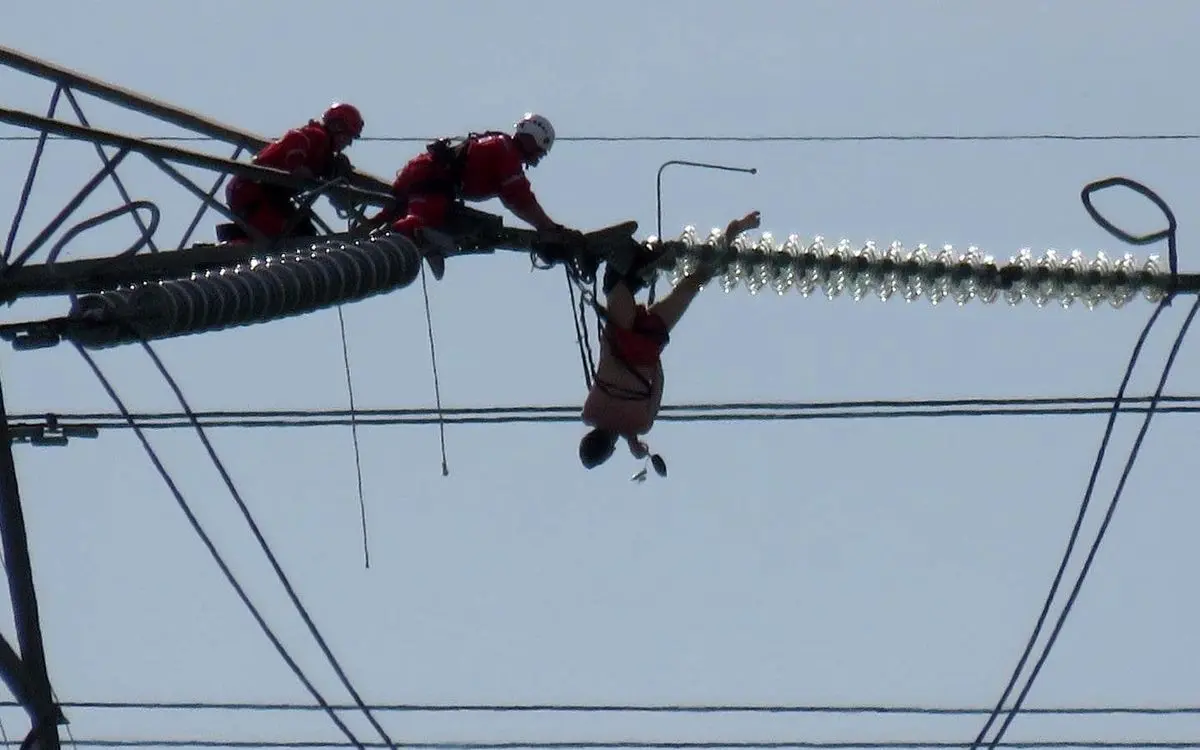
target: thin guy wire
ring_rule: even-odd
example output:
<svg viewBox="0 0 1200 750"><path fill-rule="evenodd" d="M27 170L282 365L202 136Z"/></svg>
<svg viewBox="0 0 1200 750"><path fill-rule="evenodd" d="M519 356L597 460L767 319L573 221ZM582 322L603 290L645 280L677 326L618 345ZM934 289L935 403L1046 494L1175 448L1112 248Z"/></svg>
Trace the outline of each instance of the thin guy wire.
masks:
<svg viewBox="0 0 1200 750"><path fill-rule="evenodd" d="M429 345L430 349L433 383L435 394L436 412L438 416L438 420L441 457L441 469L443 477L449 475L446 449L444 412L441 399L440 384L440 378L438 373L434 334L425 268L425 264L421 263L421 277Z"/></svg>
<svg viewBox="0 0 1200 750"><path fill-rule="evenodd" d="M350 415L350 425L356 472L358 497L360 512L364 559L364 567L369 569L370 564L365 502L364 483L361 461L361 457L352 374L343 306L338 304L337 309L348 395Z"/></svg>

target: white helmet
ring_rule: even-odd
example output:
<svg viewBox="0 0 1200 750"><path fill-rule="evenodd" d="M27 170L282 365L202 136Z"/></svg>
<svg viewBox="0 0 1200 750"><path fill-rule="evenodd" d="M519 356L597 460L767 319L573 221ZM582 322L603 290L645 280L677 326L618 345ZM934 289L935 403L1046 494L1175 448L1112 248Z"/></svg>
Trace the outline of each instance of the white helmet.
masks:
<svg viewBox="0 0 1200 750"><path fill-rule="evenodd" d="M525 134L531 136L539 148L545 153L549 152L555 140L555 131L549 120L543 116L532 113L526 113L514 126L516 135Z"/></svg>

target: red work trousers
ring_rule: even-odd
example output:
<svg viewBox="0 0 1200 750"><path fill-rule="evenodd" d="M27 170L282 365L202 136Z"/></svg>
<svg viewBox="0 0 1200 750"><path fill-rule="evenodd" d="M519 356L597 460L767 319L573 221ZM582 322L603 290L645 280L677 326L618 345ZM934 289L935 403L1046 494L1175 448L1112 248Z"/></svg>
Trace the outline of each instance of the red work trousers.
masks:
<svg viewBox="0 0 1200 750"><path fill-rule="evenodd" d="M392 185L393 194L405 204L406 215L392 223L392 229L411 238L415 238L415 231L420 228L438 228L444 223L452 203L450 195L450 175L444 167L436 163L429 154L420 154L408 162L398 174Z"/></svg>
<svg viewBox="0 0 1200 750"><path fill-rule="evenodd" d="M307 219L295 220L297 209L288 199L273 194L258 183L242 181L231 185L227 193L228 205L230 212L267 237L273 239L282 236L289 223L293 224L291 234L296 235L315 234L315 229Z"/></svg>

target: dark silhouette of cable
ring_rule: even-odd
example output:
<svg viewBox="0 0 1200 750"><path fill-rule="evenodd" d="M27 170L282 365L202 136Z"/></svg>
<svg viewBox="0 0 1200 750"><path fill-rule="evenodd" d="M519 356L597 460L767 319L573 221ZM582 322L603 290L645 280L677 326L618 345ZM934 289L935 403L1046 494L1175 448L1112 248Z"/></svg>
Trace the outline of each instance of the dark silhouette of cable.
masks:
<svg viewBox="0 0 1200 750"><path fill-rule="evenodd" d="M171 492L193 528L236 593L277 651L304 686L330 717L335 724L355 746L361 750L364 746L330 706L289 653L267 623L217 549L146 437L145 432L136 423L110 381L84 347L76 344L75 348L93 372L102 387L118 409L127 419L146 453ZM87 745L87 741L77 741L78 745Z"/></svg>
<svg viewBox="0 0 1200 750"><path fill-rule="evenodd" d="M443 410L440 387L440 378L438 373L434 331L426 277L425 264L421 263L421 278L427 327L427 331L431 357L432 376L434 388L435 400L438 417L439 434L441 454L441 469L443 477L449 475L445 436L445 421L442 417Z"/></svg>
<svg viewBox="0 0 1200 750"><path fill-rule="evenodd" d="M1081 142L1144 141L1200 141L1200 133L1166 133L1126 134L1120 133L1078 134L1046 132L1005 134L891 133L847 135L762 134L756 135L709 134L564 135L555 139L560 142L604 143L655 142L743 142L747 143L868 142L1014 142L1018 141ZM429 135L381 135L360 137L359 142L426 143L443 136ZM145 141L168 142L225 142L208 136L164 136L146 135L137 137ZM0 141L19 142L39 140L40 136L32 135L0 135ZM50 135L46 140L73 140L62 136Z"/></svg>
<svg viewBox="0 0 1200 750"><path fill-rule="evenodd" d="M1081 198L1089 214L1105 230L1127 244L1144 245L1167 240L1170 272L1172 278L1171 291L1158 303L1136 341L1118 390L1068 544L1031 635L996 706L970 747L975 750L1001 712L1031 653L1051 608L1078 538L1112 434L1119 407L1147 337L1161 314L1174 301L1178 268L1178 257L1176 241L1177 222L1172 210L1158 194L1146 186L1124 177L1113 177L1091 183L1082 189ZM1005 719L988 748L995 748L1014 719L1055 642L1080 590L1104 536L1157 406L1176 356L1200 304L1198 297L1179 330L1133 446L1106 514L1072 590L1040 657L1013 707L1007 711ZM1166 229L1137 236L1120 229L1096 210L1092 200L1094 192L1116 186L1126 187L1149 199L1162 211L1167 224Z"/></svg>
<svg viewBox="0 0 1200 750"><path fill-rule="evenodd" d="M857 748L883 750L965 749L965 743L949 741L743 741L651 741L616 740L606 741L404 742L407 750L613 750L617 749L676 750L850 750ZM133 748L138 747L207 748L303 748L307 750L345 747L344 743L316 740L218 740L170 738L150 739L87 738L78 740L79 747ZM1035 750L1057 748L1103 748L1107 749L1142 748L1158 750L1200 748L1200 741L1156 741L1038 740L1006 743L1000 747ZM367 743L368 748L387 747L378 743Z"/></svg>
<svg viewBox="0 0 1200 750"><path fill-rule="evenodd" d="M28 172L19 197L2 255L3 260L6 265L10 261L17 233L30 199L47 138L47 134L43 133L38 136L30 137L39 142L34 152L32 164ZM52 111L57 102L58 92L56 91L51 107ZM3 139L8 140L14 137L8 136Z"/></svg>
<svg viewBox="0 0 1200 750"><path fill-rule="evenodd" d="M1005 398L884 400L827 402L740 402L665 404L659 417L660 422L796 421L834 419L1035 416L1083 416L1111 414L1113 407L1124 413L1145 413L1151 397L1127 397L1116 403L1112 397L1051 397L1043 398ZM565 423L578 421L579 404L472 407L414 408L358 409L212 410L191 412L206 427L241 428L280 428L303 427L423 425L443 421L459 424ZM125 429L130 426L117 414L107 412L15 413L9 420L18 434L50 419L59 426L84 425L101 429ZM133 417L145 429L192 428L190 417L181 411L134 412ZM1161 414L1200 413L1200 396L1163 395L1155 412Z"/></svg>
<svg viewBox="0 0 1200 750"><path fill-rule="evenodd" d="M77 748L77 745L71 725L68 721L64 726L65 731L67 735L69 743L72 748ZM62 706L56 691L52 689L53 699L56 705ZM7 747L7 736L5 733L4 738L5 744ZM3 732L2 726L0 726L0 733Z"/></svg>
<svg viewBox="0 0 1200 750"><path fill-rule="evenodd" d="M1004 705L1015 686L1026 663L1034 648L1051 608L1082 527L1115 424L1121 402L1145 342L1153 326L1165 308L1165 300L1155 308L1136 341L1121 381L1109 415L1101 442L1077 516L1069 536L1065 551L1031 633L1000 698L971 746L971 750L975 750L983 741L986 734L1004 709Z"/></svg>
<svg viewBox="0 0 1200 750"><path fill-rule="evenodd" d="M874 705L695 704L561 704L557 703L505 704L453 704L382 703L368 705L375 712L443 713L618 713L705 714L732 713L773 714L794 714L969 715L986 715L993 709L985 707ZM308 712L325 710L324 706L291 702L134 701L76 701L59 702L64 708L104 710L169 711ZM1053 716L1119 715L1161 716L1174 715L1200 715L1200 705L1172 706L1090 706L1030 707L1021 709L1025 714ZM334 711L356 711L360 708L354 704L329 704ZM20 707L15 701L0 702L0 707Z"/></svg>
<svg viewBox="0 0 1200 750"><path fill-rule="evenodd" d="M309 614L263 535L258 525L224 465L218 456L202 425L196 419L178 383L170 373L149 342L142 337L139 342L169 386L194 428L214 466L217 470L284 588L314 639L346 689L374 728L392 750L396 750L395 746L384 729L375 718L356 690Z"/></svg>
<svg viewBox="0 0 1200 750"><path fill-rule="evenodd" d="M586 329L586 319L583 315L584 307L582 301L578 300L570 269L564 266L564 275L568 291L572 316L581 362L585 389L590 390L592 386L594 365L590 356L590 337ZM578 304L579 312L575 311Z"/></svg>
<svg viewBox="0 0 1200 750"><path fill-rule="evenodd" d="M1014 705L1008 713L995 738L989 744L989 748L996 748L1020 708L1045 662L1076 600L1113 516L1154 414L1154 402L1146 413L1103 520L1066 603L1060 614L1043 650ZM1156 394L1162 392L1187 332L1200 308L1200 298L1197 298L1190 309L1176 337L1158 383ZM1161 310L1169 303L1169 299L1163 301L1157 309ZM1097 457L1097 470L1102 458L1102 454ZM1089 496L1094 482L1089 482Z"/></svg>
<svg viewBox="0 0 1200 750"><path fill-rule="evenodd" d="M349 403L351 436L355 462L358 495L362 533L364 560L364 566L369 569L370 565L364 489L357 421L355 417L357 413L353 385L353 381L343 307L338 304L337 309Z"/></svg>
<svg viewBox="0 0 1200 750"><path fill-rule="evenodd" d="M1022 692L1021 697L1018 701L1018 706L1010 711L1006 720L1000 730L1000 735L992 742L991 747L997 747L1003 733L1011 722L1020 707L1020 704L1036 676L1039 669L1046 658L1063 622L1064 622L1076 595L1080 589L1084 577L1103 536L1115 508L1116 503L1128 475L1131 469L1142 440L1148 428L1149 423L1156 412L1156 408L1159 402L1162 391L1165 385L1167 373L1182 342L1183 337L1195 314L1197 308L1193 307L1192 311L1189 316L1172 351L1170 359L1167 366L1167 370L1164 371L1162 380L1160 381L1158 389L1153 397L1150 398L1149 404L1146 408L1141 410L1147 415L1141 431L1135 444L1133 452L1126 466L1126 469L1122 476L1117 492L1113 499L1112 504L1110 507L1109 513L1106 517L1100 533L1092 547L1092 554L1088 556L1088 561L1085 565L1084 571L1081 573L1071 597L1066 608L1063 612L1059 619L1058 624L1051 638L1051 642L1046 648L1034 671L1034 675L1030 677L1025 689ZM186 415L188 419L188 425L192 426L200 432L201 427L195 415L183 400L182 394L172 382L172 387L176 390L176 394L179 398L184 407ZM1122 395L1129 379L1128 374L1122 384L1121 390L1110 411L1110 416L1114 417L1117 412L1121 410ZM1149 327L1151 326L1161 308L1161 307L1155 311L1155 316L1151 320L1138 343L1134 357L1136 359L1136 352L1140 349L1146 335L1149 331ZM157 364L164 376L170 380L170 376L163 367L161 363L149 348L149 344L146 344L147 349L155 359ZM591 744L591 745L607 747L624 746L622 743L613 744L609 743L582 743L585 746ZM895 416L895 414L890 413L888 414L855 415L842 414L837 418L845 418L853 416ZM661 746L681 747L679 746L689 747L700 746L693 743L670 743L666 745ZM1056 578L1052 593L1056 591L1062 576L1062 568ZM1068 548L1068 555L1073 547L1077 534L1077 530L1072 535L1072 540ZM215 454L212 450L206 439L205 441L206 447L209 449L210 457L217 461ZM713 419L729 420L732 416L728 415L717 415ZM756 419L763 418L778 418L780 415L775 414L770 417L764 417L760 415L752 417ZM642 747L647 745L641 743L634 743L628 746ZM358 709L367 710L367 707L359 701ZM355 415L355 411L352 407L350 417L353 421ZM725 747L731 746L726 743L720 743L715 746ZM1039 630L1044 620L1044 614L1039 620ZM580 743L571 743L570 747L580 747ZM1079 746L1078 743L1064 743L1065 745L1074 746ZM222 468L222 474L226 477L227 485L230 481ZM830 412L825 412L822 416L827 419ZM782 418L795 418L789 415L782 415ZM129 416L126 412L126 423L129 423ZM530 746L527 744L523 743L518 746L525 747ZM1139 743L1138 746L1155 746ZM1109 427L1111 432L1112 421L1110 418ZM1089 485L1088 495L1090 496L1091 486ZM919 743L923 746L928 746L928 743ZM236 491L231 485L230 489L235 492L236 498ZM1101 413L1098 409L1091 413ZM755 744L754 747L760 747L764 745ZM1106 433L1105 442L1107 444L1108 436ZM1085 498L1085 511L1088 498ZM916 416L916 414L908 414L905 416ZM696 417L685 417L688 419L696 419ZM1134 363L1131 360L1130 367L1131 369ZM928 138L923 138L920 140L932 140ZM961 138L956 138L953 140L964 140ZM795 746L789 742L787 746ZM1103 447L1102 445L1101 458L1103 455ZM1095 473L1093 473L1093 482L1094 484ZM1003 705L1004 699L1002 699L1000 705ZM992 715L994 719L997 714L994 713ZM462 745L453 745L456 747L462 747ZM202 440L204 434L201 432ZM1022 667L1024 662L1024 656L1022 662ZM381 727L379 732L383 733ZM492 747L497 745L486 745ZM1011 140L1010 137L1004 140ZM270 556L269 550L267 550L268 555ZM132 425L126 424L126 426L134 426ZM358 698L357 693L354 698ZM541 745L544 746L550 746L554 743L550 745ZM221 468L218 462L218 468ZM991 720L988 721L990 726ZM1200 305L1200 301L1196 304ZM887 746L895 746L890 744ZM1002 412L1005 413L1012 413L1010 412ZM1015 746L1013 745L1005 745L1008 746ZM943 413L939 413L941 416ZM975 415L979 415L977 412ZM335 669L337 668L335 663ZM955 746L961 746L956 744Z"/></svg>

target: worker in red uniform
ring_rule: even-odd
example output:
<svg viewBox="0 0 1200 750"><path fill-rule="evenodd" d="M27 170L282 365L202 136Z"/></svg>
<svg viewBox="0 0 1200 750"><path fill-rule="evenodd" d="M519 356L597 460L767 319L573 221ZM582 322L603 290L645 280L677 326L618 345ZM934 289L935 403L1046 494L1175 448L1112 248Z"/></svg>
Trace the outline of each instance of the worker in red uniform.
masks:
<svg viewBox="0 0 1200 750"><path fill-rule="evenodd" d="M669 342L671 332L714 271L713 267L703 267L681 280L669 294L648 308L636 301L634 295L641 285L640 268L655 260L655 252L649 251L629 269L615 269L610 261L606 270L603 287L607 306L598 310L602 318L600 356L592 386L582 409L581 420L592 428L579 443L579 457L584 467L590 469L601 465L611 457L620 438L624 438L634 458L653 457L657 472L665 474L665 464L658 455L651 456L649 448L639 437L651 430L661 405L664 376L660 355ZM738 234L760 225L760 212L754 211L729 223L722 238L725 244L732 243Z"/></svg>
<svg viewBox="0 0 1200 750"><path fill-rule="evenodd" d="M304 126L290 130L283 136L264 147L252 160L252 164L278 169L303 178L332 179L350 174L352 167L348 158L341 152L361 136L364 125L363 117L355 106L344 103L334 103L324 112L320 121L311 120ZM234 176L226 187L226 199L230 212L271 239L287 236L315 236L317 232L308 216L296 216L299 210L292 200L300 191L291 188L257 182L240 176Z"/></svg>
<svg viewBox="0 0 1200 750"><path fill-rule="evenodd" d="M444 273L444 256L434 242L426 242L425 230L436 230L445 223L455 204L461 201L479 202L498 197L510 211L548 237L569 242L579 239L581 235L554 222L539 204L524 170L526 166L535 166L551 151L555 138L555 131L548 118L528 112L516 123L512 134L490 131L455 139L441 139L429 145L426 151L412 158L397 174L391 188L395 203L369 220L369 225L375 227L390 223L390 228L411 238L421 246L435 278L440 279Z"/></svg>

